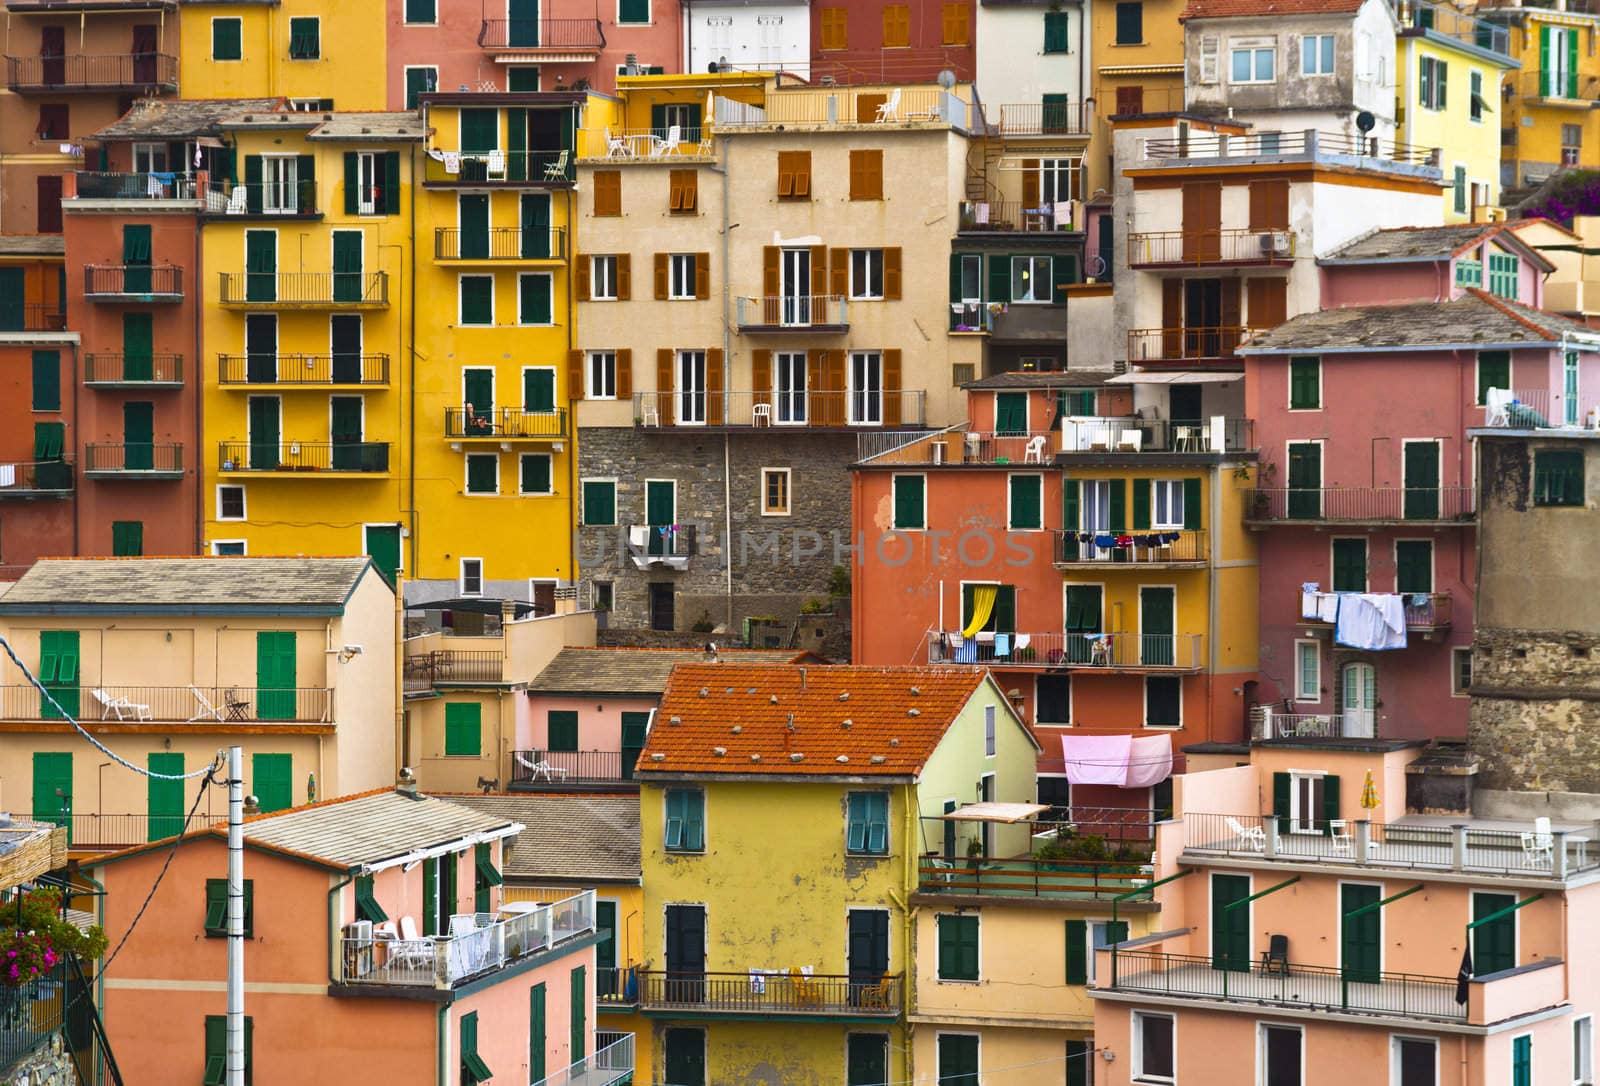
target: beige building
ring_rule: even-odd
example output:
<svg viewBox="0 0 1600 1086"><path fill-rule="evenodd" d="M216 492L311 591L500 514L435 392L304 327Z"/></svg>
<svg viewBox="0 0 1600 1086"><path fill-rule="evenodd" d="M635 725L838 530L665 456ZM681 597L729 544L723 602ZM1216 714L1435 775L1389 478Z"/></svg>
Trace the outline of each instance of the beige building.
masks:
<svg viewBox="0 0 1600 1086"><path fill-rule="evenodd" d="M233 743L244 745L246 786L264 812L392 784L396 772L395 594L368 558L244 558L42 559L0 599L0 634L50 695L47 699L9 659L0 664L0 805L68 826L74 851L95 851L159 839L180 831L198 786L148 778L118 765L80 737L65 717L71 716L120 758L155 772L175 775L200 769ZM225 817L226 789L212 789L196 816Z"/></svg>

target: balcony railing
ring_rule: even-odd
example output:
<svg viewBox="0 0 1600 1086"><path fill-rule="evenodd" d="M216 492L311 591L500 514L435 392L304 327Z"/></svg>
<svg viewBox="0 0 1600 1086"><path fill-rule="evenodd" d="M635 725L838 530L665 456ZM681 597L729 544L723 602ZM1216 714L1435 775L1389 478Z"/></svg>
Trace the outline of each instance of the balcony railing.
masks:
<svg viewBox="0 0 1600 1086"><path fill-rule="evenodd" d="M183 383L182 367L183 355L174 353L138 354L91 352L84 355L84 385L92 387L180 387Z"/></svg>
<svg viewBox="0 0 1600 1086"><path fill-rule="evenodd" d="M692 157L711 158L714 152L711 123L705 122L698 126L678 126L678 142L671 143L672 126L641 128L606 128L600 131L584 133L583 156L593 158L605 158L617 163L658 161Z"/></svg>
<svg viewBox="0 0 1600 1086"><path fill-rule="evenodd" d="M94 852L113 851L175 836L184 831L225 822L225 816L200 813L186 823L184 815L114 814L85 813L74 811L52 821L69 826L69 846L73 852Z"/></svg>
<svg viewBox="0 0 1600 1086"><path fill-rule="evenodd" d="M1215 326L1211 327L1170 327L1130 329L1127 334L1128 362L1139 365L1168 362L1191 364L1198 362L1221 362L1235 364L1240 362L1233 352L1245 338L1260 330L1245 326Z"/></svg>
<svg viewBox="0 0 1600 1086"><path fill-rule="evenodd" d="M474 408L470 413L464 408L445 408L445 437L452 439L511 439L524 438L561 439L567 437L567 413L566 408L538 411L509 407L485 410Z"/></svg>
<svg viewBox="0 0 1600 1086"><path fill-rule="evenodd" d="M129 201L195 200L200 198L201 190L196 177L166 172L124 172L78 171L74 174L75 186L74 199Z"/></svg>
<svg viewBox="0 0 1600 1086"><path fill-rule="evenodd" d="M1366 865L1375 867L1561 878L1600 867L1600 855L1589 848L1587 838L1558 830L1549 834L1548 848L1528 848L1524 838L1534 836L1531 822L1526 831L1474 827L1466 817L1457 825L1414 824L1359 821L1343 823L1315 819L1301 821L1271 816L1184 813L1184 852L1302 863Z"/></svg>
<svg viewBox="0 0 1600 1086"><path fill-rule="evenodd" d="M67 968L59 962L43 976L15 987L0 984L0 1021L6 1024L0 1028L0 1070L9 1072L30 1055L50 1043L61 1031L66 1022Z"/></svg>
<svg viewBox="0 0 1600 1086"><path fill-rule="evenodd" d="M1181 421L1127 417L1068 416L1061 421L1061 451L1068 453L1197 453L1246 452L1255 449L1252 419L1217 416L1204 420Z"/></svg>
<svg viewBox="0 0 1600 1086"><path fill-rule="evenodd" d="M53 697L82 720L109 723L170 722L184 724L300 722L326 723L332 721L332 688L254 688L242 685L226 686L139 686L117 685L94 686L51 687ZM56 720L55 711L32 685L0 685L0 717L9 720Z"/></svg>
<svg viewBox="0 0 1600 1086"><path fill-rule="evenodd" d="M1084 135L1088 134L1092 111L1082 100L1064 102L987 105L985 109L987 118L997 126L1002 137L1019 137L1065 135Z"/></svg>
<svg viewBox="0 0 1600 1086"><path fill-rule="evenodd" d="M563 751L531 749L513 751L511 784L554 784L610 782L633 779L633 764L624 765L621 751Z"/></svg>
<svg viewBox="0 0 1600 1086"><path fill-rule="evenodd" d="M1475 493L1472 487L1407 488L1345 487L1302 488L1258 488L1247 499L1246 520L1257 522L1278 522L1282 521L1363 523L1412 522L1471 522L1475 514Z"/></svg>
<svg viewBox="0 0 1600 1086"><path fill-rule="evenodd" d="M66 459L47 461L0 464L0 500L21 498L58 497L70 495L73 490L73 463Z"/></svg>
<svg viewBox="0 0 1600 1086"><path fill-rule="evenodd" d="M1054 560L1057 565L1089 564L1098 566L1124 564L1130 566L1187 564L1204 565L1209 559L1208 538L1204 529L1154 528L1130 533L1086 530L1056 530Z"/></svg>
<svg viewBox="0 0 1600 1086"><path fill-rule="evenodd" d="M1125 669L1137 671L1192 670L1205 666L1201 634L1147 634L1127 633L1093 634L1051 632L1002 634L982 632L967 638L956 631L934 631L927 633L928 660L929 664L1048 668Z"/></svg>
<svg viewBox="0 0 1600 1086"><path fill-rule="evenodd" d="M389 471L391 443L363 441L337 442L311 442L284 440L280 442L219 441L219 466L223 472L267 471L284 473L327 474L383 474Z"/></svg>
<svg viewBox="0 0 1600 1086"><path fill-rule="evenodd" d="M864 1016L892 1018L900 1012L902 977L892 974L876 977L805 974L798 968L734 973L639 970L642 1007L647 1010L817 1016Z"/></svg>
<svg viewBox="0 0 1600 1086"><path fill-rule="evenodd" d="M634 1071L634 1034L597 1030L595 1034L595 1051L593 1055L577 1061L567 1067L532 1084L532 1086L611 1086L631 1078Z"/></svg>
<svg viewBox="0 0 1600 1086"><path fill-rule="evenodd" d="M1542 104L1577 109L1588 108L1594 85L1593 77L1581 74L1577 70L1565 71L1554 68L1542 68L1507 75L1505 82L1515 85L1523 98L1543 100ZM1568 0L1567 11L1577 11L1576 0Z"/></svg>
<svg viewBox="0 0 1600 1086"><path fill-rule="evenodd" d="M213 179L203 194L204 200L203 214L207 216L293 217L308 218L319 216L315 179L294 177L256 182L247 182Z"/></svg>
<svg viewBox="0 0 1600 1086"><path fill-rule="evenodd" d="M633 398L635 426L648 429L690 429L708 426L736 428L874 428L924 425L926 392L918 388L872 392L812 391L635 392Z"/></svg>
<svg viewBox="0 0 1600 1086"><path fill-rule="evenodd" d="M1351 709L1335 714L1296 714L1280 713L1264 706L1252 727L1253 738L1260 740L1283 739L1298 740L1344 738L1374 738L1374 714L1369 710Z"/></svg>
<svg viewBox="0 0 1600 1086"><path fill-rule="evenodd" d="M176 56L162 53L127 53L121 54L7 57L9 89L20 92L66 93L80 91L177 89L178 80L178 60Z"/></svg>
<svg viewBox="0 0 1600 1086"><path fill-rule="evenodd" d="M181 266L166 264L119 264L115 265L84 265L84 295L87 300L120 302L135 299L143 301L179 301L183 296L183 270Z"/></svg>
<svg viewBox="0 0 1600 1086"><path fill-rule="evenodd" d="M504 680L504 655L502 651L482 650L435 650L425 653L406 655L404 667L404 681L406 688L412 690L425 689L435 684L464 683L498 683Z"/></svg>
<svg viewBox="0 0 1600 1086"><path fill-rule="evenodd" d="M1572 428L1600 428L1600 397L1580 394L1574 397L1546 389L1508 391L1491 390L1485 410L1485 426L1525 430Z"/></svg>
<svg viewBox="0 0 1600 1086"><path fill-rule="evenodd" d="M496 151L467 153L450 151L431 152L425 160L424 183L438 185L507 184L537 185L550 184L571 184L575 179L575 150L558 148L514 152Z"/></svg>
<svg viewBox="0 0 1600 1086"><path fill-rule="evenodd" d="M465 231L455 227L438 227L435 234L435 259L462 261L516 261L561 260L566 258L566 229L562 227L535 230L516 227L493 227L485 231Z"/></svg>
<svg viewBox="0 0 1600 1086"><path fill-rule="evenodd" d="M628 548L636 563L642 567L654 561L664 561L670 559L687 559L697 554L697 526L692 524L670 525L631 525L628 529Z"/></svg>
<svg viewBox="0 0 1600 1086"><path fill-rule="evenodd" d="M1066 206L1053 204L1033 205L1021 201L987 200L983 201L964 201L960 209L959 228L961 232L1015 231L1034 232L1070 231L1075 228Z"/></svg>
<svg viewBox="0 0 1600 1086"><path fill-rule="evenodd" d="M218 383L225 386L384 386L389 383L389 356L385 354L354 354L320 355L290 353L286 354L218 355Z"/></svg>
<svg viewBox="0 0 1600 1086"><path fill-rule="evenodd" d="M1438 170L1438 148L1425 148L1381 139L1308 129L1300 131L1265 132L1145 139L1144 158L1151 160L1184 160L1288 158L1314 161L1320 159L1365 159L1368 166L1406 166Z"/></svg>
<svg viewBox="0 0 1600 1086"><path fill-rule="evenodd" d="M1221 229L1212 231L1157 231L1130 234L1128 238L1128 264L1133 267L1195 267L1213 265L1289 265L1295 257L1296 233L1287 229Z"/></svg>
<svg viewBox="0 0 1600 1086"><path fill-rule="evenodd" d="M1318 1011L1390 1016L1446 1022L1466 1022L1468 1007L1455 1001L1456 978L1373 971L1366 974L1291 961L1283 970L1254 971L1247 960L1238 969L1214 967L1212 958L1141 950L1112 951L1113 968L1106 987L1114 990Z"/></svg>
<svg viewBox="0 0 1600 1086"><path fill-rule="evenodd" d="M1452 598L1449 593L1400 593L1403 600L1405 622L1408 628L1419 630L1434 630L1448 628L1452 620ZM1330 598L1336 598L1340 592L1303 591L1299 618L1299 624L1317 623L1331 625L1333 620L1318 617L1331 611L1336 614L1336 606Z"/></svg>
<svg viewBox="0 0 1600 1086"><path fill-rule="evenodd" d="M1075 860L1046 860L925 855L918 860L919 892L963 896L1111 898L1149 882L1151 877L1136 863Z"/></svg>
<svg viewBox="0 0 1600 1086"><path fill-rule="evenodd" d="M737 323L742 333L761 332L767 333L789 331L800 332L824 330L846 331L849 326L849 301L839 295L796 295L769 297L737 297L736 302Z"/></svg>
<svg viewBox="0 0 1600 1086"><path fill-rule="evenodd" d="M450 989L465 980L494 971L518 959L557 946L595 930L594 890L586 890L572 897L520 913L476 913L448 917L453 934L404 939L392 936L390 927L370 938L345 936L340 939L339 967L342 984Z"/></svg>
<svg viewBox="0 0 1600 1086"><path fill-rule="evenodd" d="M372 306L385 308L388 304L388 274L381 272L340 273L304 272L282 273L267 272L221 273L221 304L241 306L302 306L323 308Z"/></svg>
<svg viewBox="0 0 1600 1086"><path fill-rule="evenodd" d="M180 478L184 472L182 443L139 443L110 442L86 444L82 468L88 477L121 477L132 478L147 477Z"/></svg>
<svg viewBox="0 0 1600 1086"><path fill-rule="evenodd" d="M595 19L571 18L543 18L539 19L487 19L482 22L478 39L479 47L498 50L549 50L594 52L604 47L606 41L600 22Z"/></svg>
<svg viewBox="0 0 1600 1086"><path fill-rule="evenodd" d="M64 331L66 327L66 316L64 304L25 303L21 306L13 305L0 310L0 333L13 332Z"/></svg>
<svg viewBox="0 0 1600 1086"><path fill-rule="evenodd" d="M1391 0L1390 5L1403 29L1419 29L1505 56L1510 56L1510 31L1506 26L1477 18L1450 5L1429 0Z"/></svg>
<svg viewBox="0 0 1600 1086"><path fill-rule="evenodd" d="M716 102L715 124L720 128L795 125L840 126L918 123L948 124L972 130L974 110L966 101L939 87L857 87L841 85L780 90L767 96L765 107L751 107L719 97Z"/></svg>
<svg viewBox="0 0 1600 1086"><path fill-rule="evenodd" d="M993 315L988 306L981 302L950 303L947 330L956 333L989 333L992 329Z"/></svg>

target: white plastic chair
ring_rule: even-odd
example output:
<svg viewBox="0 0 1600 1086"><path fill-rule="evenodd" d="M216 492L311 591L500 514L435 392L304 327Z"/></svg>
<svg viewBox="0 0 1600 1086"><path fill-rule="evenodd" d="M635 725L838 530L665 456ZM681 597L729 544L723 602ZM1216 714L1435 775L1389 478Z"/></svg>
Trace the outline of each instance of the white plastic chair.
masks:
<svg viewBox="0 0 1600 1086"><path fill-rule="evenodd" d="M627 137L614 137L607 127L605 134L607 153L607 157L631 157L631 151Z"/></svg>
<svg viewBox="0 0 1600 1086"><path fill-rule="evenodd" d="M133 703L126 697L112 697L103 690L96 688L91 691L92 695L102 706L102 721L112 716L119 721L130 719L127 714L131 713L134 720L145 721L152 720L150 708L147 704Z"/></svg>
<svg viewBox="0 0 1600 1086"><path fill-rule="evenodd" d="M1039 435L1029 439L1025 447L1023 463L1042 463L1042 455L1046 439L1044 435Z"/></svg>
<svg viewBox="0 0 1600 1086"><path fill-rule="evenodd" d="M885 102L881 103L877 108L876 112L875 123L885 123L891 121L898 120L898 115L902 89L896 88Z"/></svg>
<svg viewBox="0 0 1600 1086"><path fill-rule="evenodd" d="M504 179L506 175L506 161L505 152L498 150L489 150L486 156L488 176L493 179Z"/></svg>
<svg viewBox="0 0 1600 1086"><path fill-rule="evenodd" d="M187 722L193 723L202 719L209 718L219 722L224 722L222 709L211 702L199 688L191 684L189 688L199 704L199 709Z"/></svg>
<svg viewBox="0 0 1600 1086"><path fill-rule="evenodd" d="M546 166L544 180L565 180L569 158L569 151L562 150L555 161Z"/></svg>
<svg viewBox="0 0 1600 1086"><path fill-rule="evenodd" d="M230 215L242 215L247 211L248 203L248 191L245 185L239 185L233 189L229 196L226 213Z"/></svg>
<svg viewBox="0 0 1600 1086"><path fill-rule="evenodd" d="M772 405L767 403L756 403L752 409L752 425L770 427L772 423Z"/></svg>
<svg viewBox="0 0 1600 1086"><path fill-rule="evenodd" d="M1233 817L1229 815L1225 820L1229 830L1236 835L1238 847L1259 852L1264 850L1265 838L1265 829L1260 826L1246 827Z"/></svg>
<svg viewBox="0 0 1600 1086"><path fill-rule="evenodd" d="M434 961L434 953L432 940L421 937L417 931L415 920L408 914L399 919L399 929L400 937L390 948L390 963L416 968L432 967Z"/></svg>
<svg viewBox="0 0 1600 1086"><path fill-rule="evenodd" d="M1507 426L1509 422L1509 408L1515 399L1509 389L1488 389L1485 395L1485 426Z"/></svg>
<svg viewBox="0 0 1600 1086"><path fill-rule="evenodd" d="M1521 833L1521 842L1525 857L1531 864L1538 866L1552 866L1554 841L1549 817L1536 817L1534 831Z"/></svg>
<svg viewBox="0 0 1600 1086"><path fill-rule="evenodd" d="M1349 831L1347 820L1330 820L1330 837L1332 854L1342 856L1354 857L1354 837Z"/></svg>
<svg viewBox="0 0 1600 1086"><path fill-rule="evenodd" d="M676 153L681 139L681 126L673 125L668 128L667 136L664 140L656 139L653 143L650 157L657 158Z"/></svg>

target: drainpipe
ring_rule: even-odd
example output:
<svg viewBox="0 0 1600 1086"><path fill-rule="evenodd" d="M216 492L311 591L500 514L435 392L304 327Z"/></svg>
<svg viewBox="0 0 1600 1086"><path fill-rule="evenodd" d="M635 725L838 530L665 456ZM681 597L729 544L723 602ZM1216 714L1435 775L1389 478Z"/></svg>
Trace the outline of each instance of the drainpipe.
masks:
<svg viewBox="0 0 1600 1086"><path fill-rule="evenodd" d="M408 154L408 190L410 194L410 230L413 271L407 286L410 302L407 326L409 348L406 352L407 377L404 391L407 428L407 455L406 459L407 513L410 524L410 568L414 576L418 574L418 547L419 527L416 509L416 473L414 464L416 444L416 388L415 384L416 362L416 307L415 303L417 250L416 241L416 145L412 145ZM426 104L424 104L423 119L424 138L426 138ZM397 592L403 590L397 584Z"/></svg>
<svg viewBox="0 0 1600 1086"><path fill-rule="evenodd" d="M83 429L81 411L79 369L79 356L81 342L71 344L71 377L73 389L72 396L73 405L72 422L74 429L73 441L75 445ZM73 555L82 554L79 544L80 536L80 527L83 516L82 485L82 475L84 464L80 458L78 473L74 480L74 490L72 527L73 533ZM61 455L66 456L68 447L64 438ZM61 301L65 305L65 296Z"/></svg>
<svg viewBox="0 0 1600 1086"><path fill-rule="evenodd" d="M579 391L569 387L567 397L570 426L568 456L568 491L569 513L566 531L569 581L576 591L579 581L579 572L577 558L577 530L574 526L577 522L579 498L577 448L576 405ZM575 348L575 291L573 269L577 258L575 220L572 188L565 192L567 231L567 307L566 318L568 359ZM580 365L579 382L584 379Z"/></svg>
<svg viewBox="0 0 1600 1086"><path fill-rule="evenodd" d="M1218 580L1221 566L1220 543L1222 467L1219 463L1211 468L1209 522L1212 526L1209 533L1210 568L1208 572L1207 669L1206 679L1208 738L1214 739L1215 707L1214 703L1216 675L1218 665L1219 589Z"/></svg>
<svg viewBox="0 0 1600 1086"><path fill-rule="evenodd" d="M723 305L722 317L724 416L726 421L727 399L732 390L731 374L732 366L731 331L729 308L731 300L731 282L729 226L729 174L730 144L724 139L722 164L708 167L710 171L721 176L722 199L721 204L722 227L721 234L722 260L721 290ZM733 637L733 621L734 599L732 570L730 449L731 439L725 428L723 437L724 467L724 551L723 558L726 602L725 621L729 637Z"/></svg>
<svg viewBox="0 0 1600 1086"><path fill-rule="evenodd" d="M439 1008L437 1030L437 1086L450 1086L450 1077L448 1073L448 1023L450 1003L442 1003Z"/></svg>
<svg viewBox="0 0 1600 1086"><path fill-rule="evenodd" d="M204 397L203 310L198 297L189 302L193 314L194 334L192 381L195 424L195 488L195 554L204 554L205 514L206 509L203 461L205 454L203 401ZM203 255L203 235L198 213L195 217L194 245L195 249L193 284L191 288L197 296L201 294L204 274ZM205 200L206 171L195 171L196 184L201 201Z"/></svg>
<svg viewBox="0 0 1600 1086"><path fill-rule="evenodd" d="M340 977L335 973L334 962L342 960L341 956L342 950L334 940L338 938L333 934L340 930L339 918L337 914L338 895L341 890L355 880L357 874L353 869L343 880L335 884L328 892L328 913L330 946L334 948L334 952L330 954L328 970L330 983L340 983Z"/></svg>

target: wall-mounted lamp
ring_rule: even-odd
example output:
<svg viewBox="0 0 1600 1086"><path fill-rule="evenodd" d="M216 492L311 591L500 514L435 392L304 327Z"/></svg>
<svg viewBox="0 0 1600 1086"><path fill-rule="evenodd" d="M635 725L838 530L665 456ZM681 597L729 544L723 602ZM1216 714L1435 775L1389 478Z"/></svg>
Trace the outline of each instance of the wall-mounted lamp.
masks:
<svg viewBox="0 0 1600 1086"><path fill-rule="evenodd" d="M363 646L359 644L344 644L338 654L341 662L349 662L354 656L362 654L364 650Z"/></svg>

